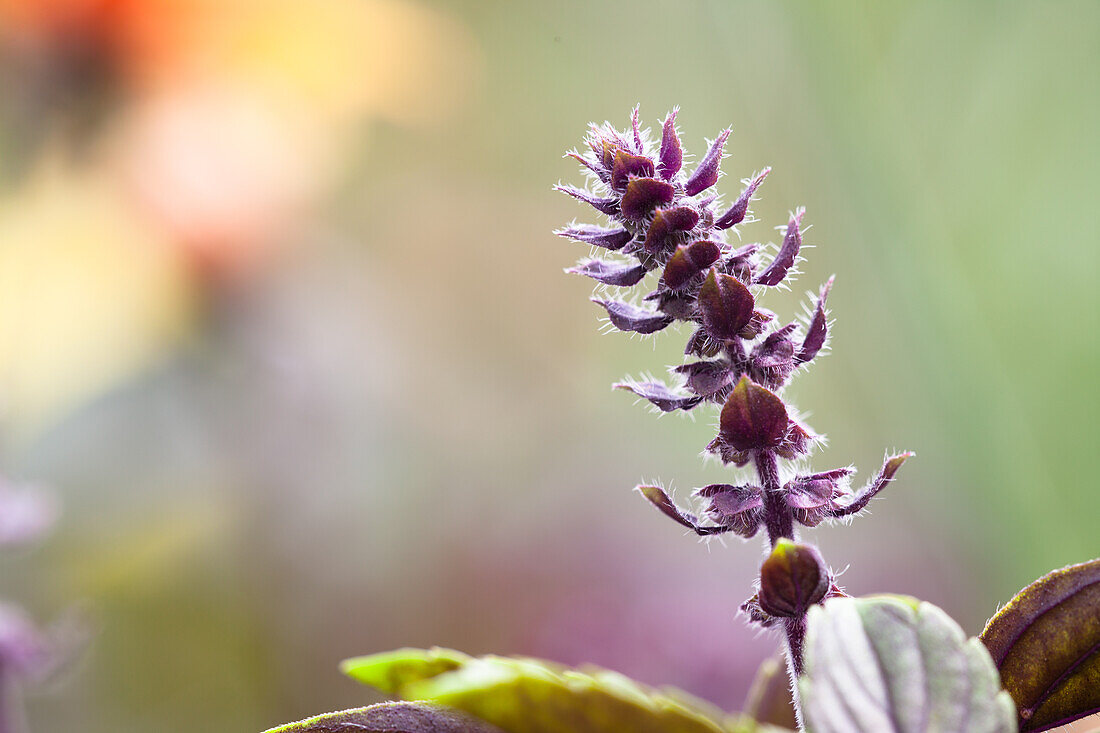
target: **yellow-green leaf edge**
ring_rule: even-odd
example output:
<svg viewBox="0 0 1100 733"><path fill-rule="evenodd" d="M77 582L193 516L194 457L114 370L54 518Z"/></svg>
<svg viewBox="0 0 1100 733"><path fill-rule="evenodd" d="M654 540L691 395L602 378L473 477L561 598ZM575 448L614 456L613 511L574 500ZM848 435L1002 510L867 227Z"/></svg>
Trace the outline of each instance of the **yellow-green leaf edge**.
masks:
<svg viewBox="0 0 1100 733"><path fill-rule="evenodd" d="M533 658L492 656L473 657L454 650L436 647L429 649L408 648L346 660L340 667L347 676L392 696L408 700L433 702L463 710L510 733L649 733L779 733L782 729L758 725L742 716L725 714L722 710L674 688L652 689L616 672L589 666L575 669Z"/></svg>

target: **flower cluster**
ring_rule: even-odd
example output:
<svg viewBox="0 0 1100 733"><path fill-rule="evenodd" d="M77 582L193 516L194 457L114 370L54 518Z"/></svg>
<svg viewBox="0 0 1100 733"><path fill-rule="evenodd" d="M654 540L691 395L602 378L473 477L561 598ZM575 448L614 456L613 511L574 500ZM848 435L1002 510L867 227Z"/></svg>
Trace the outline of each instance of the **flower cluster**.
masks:
<svg viewBox="0 0 1100 733"><path fill-rule="evenodd" d="M590 179L590 188L556 187L604 215L611 226L571 225L556 233L607 252L602 259L587 258L567 271L591 277L606 287L624 289L640 285L650 273L660 273L650 291L636 300L593 298L606 312L611 325L623 331L649 335L680 321L690 326L684 362L671 368L679 384L632 380L615 385L647 400L662 411L691 410L706 402L721 405L717 435L706 448L726 465L754 466L758 481L739 485L713 484L697 489L694 495L705 503L705 520L677 507L661 486L639 486L641 493L666 515L702 536L733 533L749 539L765 527L773 553L762 572L760 592L744 605L751 618L766 626L786 617L793 669L799 668L799 627L808 606L840 591L815 548L794 544L796 524L811 526L859 513L890 481L911 452L889 456L878 475L859 491L850 489L851 468L782 477L778 461L799 461L822 439L794 417L780 394L795 373L819 355L827 343L830 327L826 305L832 278L821 288L805 319L784 323L757 302L769 289L788 286L802 249L802 208L790 215L781 244L770 258L763 244L732 245L725 234L748 219L750 203L770 168L751 177L734 203L725 208L713 192L730 129L721 132L692 173L685 172L675 110L665 118L658 142L642 129L636 108L628 131L593 125L586 140L588 151L567 153L582 164Z"/></svg>

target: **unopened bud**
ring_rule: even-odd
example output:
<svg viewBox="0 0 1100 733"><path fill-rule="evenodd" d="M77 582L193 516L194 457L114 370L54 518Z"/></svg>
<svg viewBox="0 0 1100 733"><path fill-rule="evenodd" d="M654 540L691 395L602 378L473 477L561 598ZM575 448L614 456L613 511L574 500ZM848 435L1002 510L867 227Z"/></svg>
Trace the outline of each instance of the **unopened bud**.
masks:
<svg viewBox="0 0 1100 733"><path fill-rule="evenodd" d="M762 609L771 616L788 617L802 617L809 607L823 599L831 584L830 573L817 549L811 545L801 544L781 538L761 567L759 602Z"/></svg>

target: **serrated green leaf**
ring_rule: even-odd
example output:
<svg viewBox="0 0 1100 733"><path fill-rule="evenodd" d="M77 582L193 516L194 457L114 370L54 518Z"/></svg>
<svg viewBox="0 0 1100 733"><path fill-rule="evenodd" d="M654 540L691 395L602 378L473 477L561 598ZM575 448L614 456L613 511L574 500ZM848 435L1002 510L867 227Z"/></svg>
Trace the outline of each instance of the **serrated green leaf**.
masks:
<svg viewBox="0 0 1100 733"><path fill-rule="evenodd" d="M805 726L812 733L921 733L937 731L956 733L1003 733L1016 731L1015 708L1009 695L1001 690L997 671L985 647L976 639L967 639L959 626L938 607L911 598L894 596L880 596L865 598L835 598L809 610L805 654L805 673L799 682Z"/></svg>
<svg viewBox="0 0 1100 733"><path fill-rule="evenodd" d="M1017 703L1021 731L1048 730L1100 711L1100 559L1053 571L1023 589L990 620L980 637L986 645L999 669L1005 688Z"/></svg>
<svg viewBox="0 0 1100 733"><path fill-rule="evenodd" d="M727 716L721 711L682 692L669 689L656 691L615 672L596 668L571 669L537 659L488 656L475 658L448 649L405 650L347 660L342 666L346 675L401 698L434 702L463 710L510 733L725 733L752 730L751 723Z"/></svg>
<svg viewBox="0 0 1100 733"><path fill-rule="evenodd" d="M438 705L421 703L394 702L378 704L363 708L330 713L271 729L265 733L500 733L500 729L461 712Z"/></svg>

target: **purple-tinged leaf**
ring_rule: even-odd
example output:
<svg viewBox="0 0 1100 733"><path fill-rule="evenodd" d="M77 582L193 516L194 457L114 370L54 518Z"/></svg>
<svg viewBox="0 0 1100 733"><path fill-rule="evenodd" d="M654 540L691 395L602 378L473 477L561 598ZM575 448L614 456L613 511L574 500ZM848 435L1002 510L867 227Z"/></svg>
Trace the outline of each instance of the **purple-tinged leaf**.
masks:
<svg viewBox="0 0 1100 733"><path fill-rule="evenodd" d="M685 376L687 388L695 394L706 397L717 394L731 385L735 377L735 373L729 364L723 361L699 361L677 366L674 371Z"/></svg>
<svg viewBox="0 0 1100 733"><path fill-rule="evenodd" d="M830 277L826 284L821 289L811 321L797 357L798 363L806 363L812 360L826 343L828 332L826 301L834 281L834 277Z"/></svg>
<svg viewBox="0 0 1100 733"><path fill-rule="evenodd" d="M633 237L632 233L622 228L606 228L588 225L564 228L556 231L557 235L614 251L622 249Z"/></svg>
<svg viewBox="0 0 1100 733"><path fill-rule="evenodd" d="M675 392L662 383L656 382L626 382L614 384L614 388L629 391L642 398L647 400L664 412L670 412L676 410L690 410L696 406L702 401L701 397L694 395L685 395Z"/></svg>
<svg viewBox="0 0 1100 733"><path fill-rule="evenodd" d="M658 172L664 180L670 180L682 167L682 151L679 138L675 128L675 120L678 110L674 109L667 116L663 126L661 146L660 145Z"/></svg>
<svg viewBox="0 0 1100 733"><path fill-rule="evenodd" d="M572 268L568 268L565 272L584 275L608 285L629 287L636 284L643 279L647 272L645 266L601 261L602 260L588 260Z"/></svg>
<svg viewBox="0 0 1100 733"><path fill-rule="evenodd" d="M623 302L594 299L592 300L606 309L611 323L620 330L648 334L659 331L671 324L674 319L664 314L651 312Z"/></svg>
<svg viewBox="0 0 1100 733"><path fill-rule="evenodd" d="M793 511L793 516L799 523L812 528L833 515L832 511L839 507L837 500L846 495L845 481L853 471L849 467L815 474L798 477L784 485L784 501Z"/></svg>
<svg viewBox="0 0 1100 733"><path fill-rule="evenodd" d="M699 213L691 207L676 207L666 210L658 209L647 230L643 246L649 253L655 253L670 247L675 241L674 237L695 227L699 220Z"/></svg>
<svg viewBox="0 0 1100 733"><path fill-rule="evenodd" d="M670 205L676 196L673 186L668 182L653 178L635 178L628 182L622 198L620 207L623 216L635 220L642 220L657 207Z"/></svg>
<svg viewBox="0 0 1100 733"><path fill-rule="evenodd" d="M763 520L763 500L760 487L750 485L736 486L725 484L712 484L696 490L695 495L710 500L706 513L710 517L719 525L730 528L735 533L747 539L755 535Z"/></svg>
<svg viewBox="0 0 1100 733"><path fill-rule="evenodd" d="M706 240L701 240L686 246L679 247L669 260L662 275L662 281L667 288L677 290L689 283L692 279L719 259L721 252L719 244Z"/></svg>
<svg viewBox="0 0 1100 733"><path fill-rule="evenodd" d="M677 320L691 320L695 314L695 298L686 293L681 293L665 289L661 289L646 296L642 300L657 302L657 309L663 313Z"/></svg>
<svg viewBox="0 0 1100 733"><path fill-rule="evenodd" d="M828 481L816 481L798 480L787 484L784 493L784 500L792 509L816 509L824 506L832 502L835 493L834 488Z"/></svg>
<svg viewBox="0 0 1100 733"><path fill-rule="evenodd" d="M10 482L0 477L0 548L18 546L33 542L47 532L54 525L59 513L59 503L53 495L35 487Z"/></svg>
<svg viewBox="0 0 1100 733"><path fill-rule="evenodd" d="M761 567L758 601L762 610L770 616L796 618L803 617L809 608L823 599L832 583L832 577L819 552L813 545L796 543L786 538L780 538Z"/></svg>
<svg viewBox="0 0 1100 733"><path fill-rule="evenodd" d="M1100 711L1100 558L1051 572L1026 587L993 616L979 637L989 650L999 670L1004 687L1014 700L1018 711L1020 730L1025 732L1049 730Z"/></svg>
<svg viewBox="0 0 1100 733"><path fill-rule="evenodd" d="M750 373L756 382L772 388L779 388L787 381L798 365L794 358L795 346L790 336L798 326L793 323L775 331L754 347L749 357Z"/></svg>
<svg viewBox="0 0 1100 733"><path fill-rule="evenodd" d="M860 511L882 490L892 481L896 473L904 462L915 454L911 452L904 452L887 458L883 467L875 478L865 486L855 493L851 500L847 503L838 507L831 512L831 517L841 517L851 515Z"/></svg>
<svg viewBox="0 0 1100 733"><path fill-rule="evenodd" d="M698 519L692 514L681 510L675 505L667 494L662 488L655 486L640 485L635 488L652 504L667 516L682 525L692 530L701 536L706 536L726 533L733 531L732 527L717 525L701 525Z"/></svg>
<svg viewBox="0 0 1100 733"><path fill-rule="evenodd" d="M616 190L624 190L629 180L633 178L644 177L652 177L655 172L653 161L647 157L620 150L616 153L611 175L611 187Z"/></svg>
<svg viewBox="0 0 1100 733"><path fill-rule="evenodd" d="M386 702L367 707L324 714L268 730L267 733L504 733L501 729L466 713L439 704L403 702Z"/></svg>
<svg viewBox="0 0 1100 733"><path fill-rule="evenodd" d="M685 355L696 355L702 357L713 357L718 355L722 350L722 342L716 341L709 337L704 327L698 327L689 338L684 351Z"/></svg>
<svg viewBox="0 0 1100 733"><path fill-rule="evenodd" d="M601 213L610 216L616 216L619 212L619 206L618 199L614 197L606 198L602 198L594 195L587 191L573 186L563 185L554 186L554 188L581 201L590 205Z"/></svg>
<svg viewBox="0 0 1100 733"><path fill-rule="evenodd" d="M753 297L746 287L734 277L717 273L713 268L708 274L700 290L698 299L703 325L711 338L723 341L737 338L741 330L749 323L753 313L754 303Z"/></svg>
<svg viewBox="0 0 1100 733"><path fill-rule="evenodd" d="M610 175L610 171L597 161L590 158L575 151L570 151L564 156L574 159L586 168L594 173L602 183L609 184L611 179Z"/></svg>
<svg viewBox="0 0 1100 733"><path fill-rule="evenodd" d="M609 181L610 172L614 159L614 154L621 147L606 137L607 131L593 124L586 140L596 159L606 170Z"/></svg>
<svg viewBox="0 0 1100 733"><path fill-rule="evenodd" d="M743 376L727 399L720 416L720 436L726 444L738 451L762 450L779 446L786 435L790 423L783 401L770 391L752 382L747 376Z"/></svg>
<svg viewBox="0 0 1100 733"><path fill-rule="evenodd" d="M731 130L727 128L718 137L711 146L708 152L685 184L685 195L694 196L718 182L719 171L724 145L730 134Z"/></svg>
<svg viewBox="0 0 1100 733"><path fill-rule="evenodd" d="M1011 733L1016 731L1015 712L1011 697L1000 689L997 671L985 647L976 639L967 639L961 628L941 610L930 604L899 596L875 596L864 598L832 598L808 611L803 674L798 681L805 728L816 733L924 733L935 731L958 733Z"/></svg>
<svg viewBox="0 0 1100 733"><path fill-rule="evenodd" d="M778 617L774 617L765 612L761 607L759 601L759 593L758 592L741 604L740 610L747 615L750 623L766 629L771 628L779 623L782 619Z"/></svg>
<svg viewBox="0 0 1100 733"><path fill-rule="evenodd" d="M777 255L767 269L756 278L756 283L768 286L775 286L784 280L797 257L801 246L801 236L799 228L805 209L799 209L791 218L788 224L784 240Z"/></svg>
<svg viewBox="0 0 1100 733"><path fill-rule="evenodd" d="M756 190L770 172L771 168L767 167L753 179L728 211L715 221L714 226L719 229L727 229L741 223L747 215L749 203Z"/></svg>
<svg viewBox="0 0 1100 733"><path fill-rule="evenodd" d="M750 359L758 368L782 367L793 361L794 346L788 337L797 329L797 324L791 323L773 332L753 349Z"/></svg>

